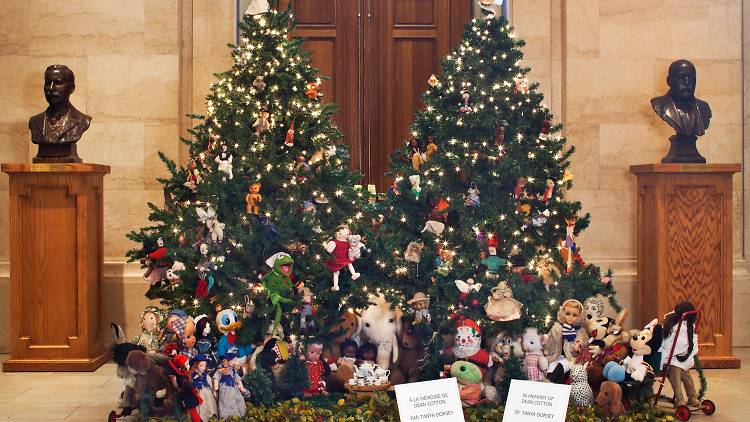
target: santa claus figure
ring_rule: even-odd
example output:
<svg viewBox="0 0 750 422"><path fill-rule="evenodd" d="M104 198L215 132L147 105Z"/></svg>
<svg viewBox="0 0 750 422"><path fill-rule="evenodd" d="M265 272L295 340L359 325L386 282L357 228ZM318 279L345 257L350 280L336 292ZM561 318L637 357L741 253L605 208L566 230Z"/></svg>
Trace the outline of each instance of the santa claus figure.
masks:
<svg viewBox="0 0 750 422"><path fill-rule="evenodd" d="M482 333L477 323L470 319L464 318L458 320L453 349L454 354L457 360L465 360L476 364L480 369L483 376L488 367L492 366L493 362L488 352L481 348L482 340Z"/></svg>

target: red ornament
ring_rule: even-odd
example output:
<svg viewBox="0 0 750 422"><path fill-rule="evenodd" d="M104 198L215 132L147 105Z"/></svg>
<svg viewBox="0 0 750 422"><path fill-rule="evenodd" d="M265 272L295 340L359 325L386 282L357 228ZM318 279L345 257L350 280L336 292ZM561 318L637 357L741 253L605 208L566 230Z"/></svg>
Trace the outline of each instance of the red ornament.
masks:
<svg viewBox="0 0 750 422"><path fill-rule="evenodd" d="M305 94L309 99L317 99L319 95L318 88L319 90L319 84L318 84L314 82L311 82L307 84Z"/></svg>

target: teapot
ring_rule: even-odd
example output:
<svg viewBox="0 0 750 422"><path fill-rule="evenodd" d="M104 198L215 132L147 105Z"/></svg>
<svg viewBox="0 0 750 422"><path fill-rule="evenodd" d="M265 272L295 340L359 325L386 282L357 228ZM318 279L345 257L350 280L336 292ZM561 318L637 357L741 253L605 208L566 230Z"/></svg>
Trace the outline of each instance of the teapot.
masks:
<svg viewBox="0 0 750 422"><path fill-rule="evenodd" d="M390 375L390 370L383 369L379 367L375 366L377 367L374 371L375 376L380 379L388 379Z"/></svg>
<svg viewBox="0 0 750 422"><path fill-rule="evenodd" d="M355 365L353 368L354 374L357 378L372 379L376 378L377 371L383 371L377 364L370 362L364 361L359 366Z"/></svg>

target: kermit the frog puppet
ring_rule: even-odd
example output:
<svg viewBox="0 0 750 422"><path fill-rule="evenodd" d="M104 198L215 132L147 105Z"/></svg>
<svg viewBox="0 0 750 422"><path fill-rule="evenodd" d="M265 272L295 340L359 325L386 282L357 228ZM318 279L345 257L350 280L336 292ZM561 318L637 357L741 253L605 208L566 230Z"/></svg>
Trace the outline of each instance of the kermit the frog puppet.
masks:
<svg viewBox="0 0 750 422"><path fill-rule="evenodd" d="M294 262L292 258L288 253L280 252L273 255L266 260L266 264L272 269L266 275L261 278L262 287L267 290L269 298L276 311L274 321L274 331L278 326L281 319L282 303L287 304L292 302L292 299L284 296L290 292L293 285L291 277Z"/></svg>

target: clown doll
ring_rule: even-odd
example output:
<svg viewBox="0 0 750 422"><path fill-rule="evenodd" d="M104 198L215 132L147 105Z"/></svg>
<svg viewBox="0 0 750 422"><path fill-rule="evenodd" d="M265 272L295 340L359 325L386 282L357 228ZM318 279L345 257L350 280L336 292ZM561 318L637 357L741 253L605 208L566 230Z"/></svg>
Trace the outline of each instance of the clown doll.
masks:
<svg viewBox="0 0 750 422"><path fill-rule="evenodd" d="M314 342L307 345L303 358L305 362L310 382L310 387L303 389L304 397L308 398L317 395L327 395L326 384L324 379L331 374L331 367L321 357L323 349L322 343Z"/></svg>
<svg viewBox="0 0 750 422"><path fill-rule="evenodd" d="M341 269L348 267L353 281L357 279L361 276L356 271L349 257L349 245L348 236L351 234L348 225L340 225L337 229L334 240L331 240L325 244L325 249L333 256L326 262L327 268L333 273L333 282L332 291L339 291L339 277Z"/></svg>

